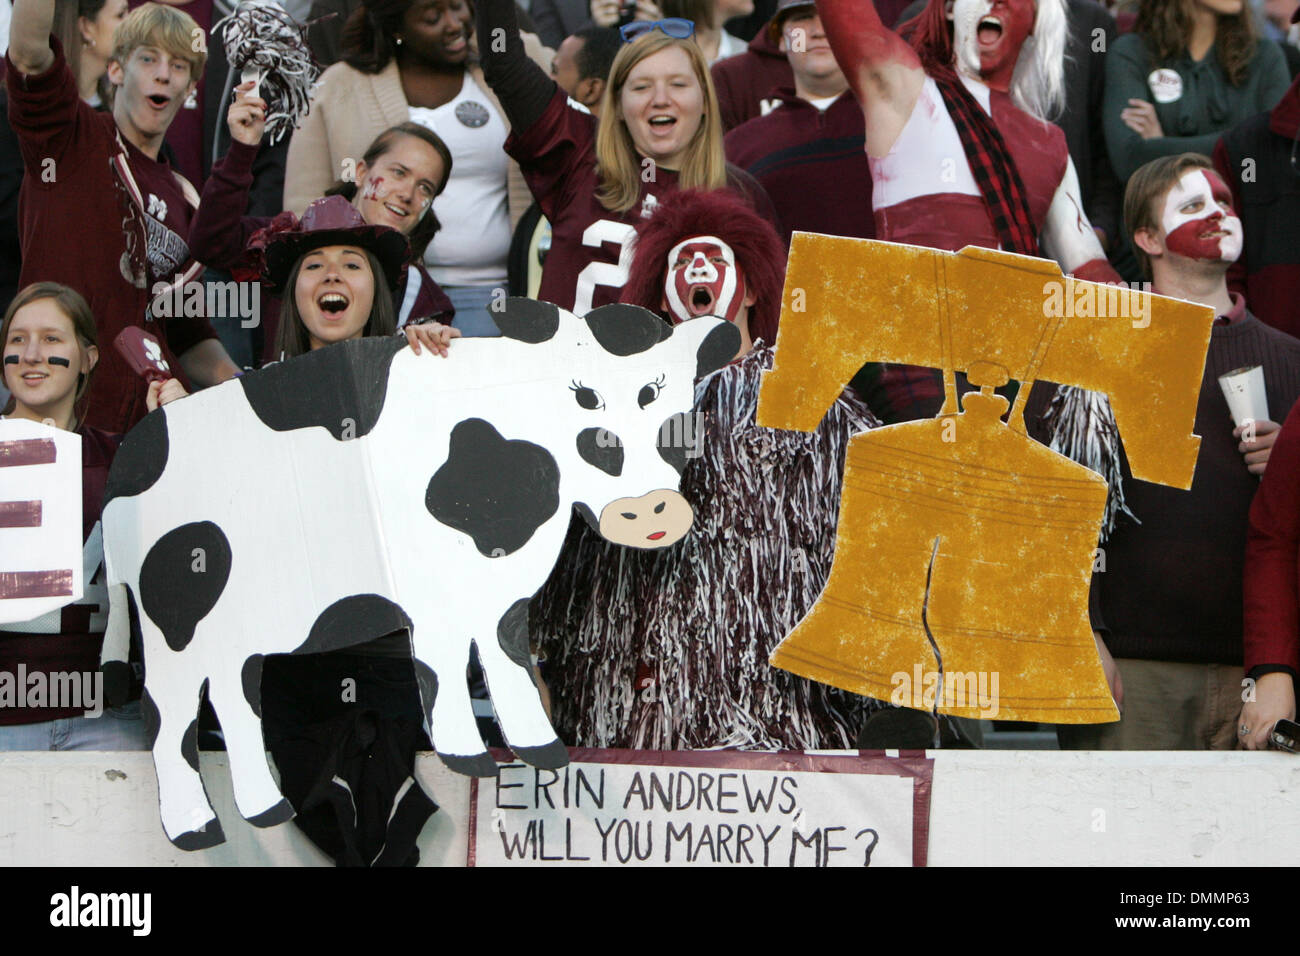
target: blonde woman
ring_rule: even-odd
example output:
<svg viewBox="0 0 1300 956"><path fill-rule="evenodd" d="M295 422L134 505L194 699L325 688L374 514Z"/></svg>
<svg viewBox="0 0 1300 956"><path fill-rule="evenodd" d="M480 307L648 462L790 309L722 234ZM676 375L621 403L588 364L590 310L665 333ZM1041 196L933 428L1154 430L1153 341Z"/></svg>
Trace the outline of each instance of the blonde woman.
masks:
<svg viewBox="0 0 1300 956"><path fill-rule="evenodd" d="M613 62L598 119L571 107L563 91L527 59L519 35L513 0L480 0L479 41L486 77L506 112L513 130L505 149L519 163L532 192L553 230L538 297L580 314L618 300L630 266L635 225L676 188L735 189L762 215L776 225L770 198L752 178L725 162L717 100L704 56L692 38L693 24L685 20L640 21L621 28L626 43Z"/></svg>

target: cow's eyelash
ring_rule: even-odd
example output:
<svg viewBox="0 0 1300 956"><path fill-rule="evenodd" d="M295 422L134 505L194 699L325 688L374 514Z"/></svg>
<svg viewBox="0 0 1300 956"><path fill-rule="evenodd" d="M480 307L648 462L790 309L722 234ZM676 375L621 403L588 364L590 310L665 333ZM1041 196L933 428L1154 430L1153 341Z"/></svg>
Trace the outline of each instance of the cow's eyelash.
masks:
<svg viewBox="0 0 1300 956"><path fill-rule="evenodd" d="M570 390L575 393L575 397L579 405L589 410L599 410L605 407L603 399L597 391L575 380L571 380Z"/></svg>

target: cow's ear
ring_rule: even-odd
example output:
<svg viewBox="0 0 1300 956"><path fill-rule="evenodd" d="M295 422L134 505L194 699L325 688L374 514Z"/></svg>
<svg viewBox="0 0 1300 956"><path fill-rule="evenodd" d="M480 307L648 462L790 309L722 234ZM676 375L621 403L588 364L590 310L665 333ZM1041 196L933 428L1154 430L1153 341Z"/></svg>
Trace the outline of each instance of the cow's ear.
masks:
<svg viewBox="0 0 1300 956"><path fill-rule="evenodd" d="M635 305L617 303L603 306L589 312L585 319L596 340L606 351L619 356L626 356L646 351L672 335L672 326L650 311Z"/></svg>
<svg viewBox="0 0 1300 956"><path fill-rule="evenodd" d="M741 337L739 329L732 322L710 317L701 317L684 322L674 327L674 334L692 336L692 340L698 343L696 347L697 364L695 378L701 378L722 367L735 359L741 347Z"/></svg>
<svg viewBox="0 0 1300 956"><path fill-rule="evenodd" d="M521 297L508 297L501 308L491 304L487 310L503 336L530 344L536 344L550 340L559 328L559 310L554 304Z"/></svg>

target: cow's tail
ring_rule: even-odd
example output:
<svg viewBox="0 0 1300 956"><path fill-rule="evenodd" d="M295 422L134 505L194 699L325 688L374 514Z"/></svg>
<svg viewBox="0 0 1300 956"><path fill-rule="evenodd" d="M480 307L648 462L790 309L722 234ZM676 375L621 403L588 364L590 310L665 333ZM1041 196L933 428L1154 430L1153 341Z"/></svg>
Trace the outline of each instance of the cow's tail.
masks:
<svg viewBox="0 0 1300 956"><path fill-rule="evenodd" d="M129 662L130 644L130 625L127 587L123 582L108 586L109 611L101 654L101 671L104 676L104 692L109 706L119 706L127 701L132 683L133 672Z"/></svg>

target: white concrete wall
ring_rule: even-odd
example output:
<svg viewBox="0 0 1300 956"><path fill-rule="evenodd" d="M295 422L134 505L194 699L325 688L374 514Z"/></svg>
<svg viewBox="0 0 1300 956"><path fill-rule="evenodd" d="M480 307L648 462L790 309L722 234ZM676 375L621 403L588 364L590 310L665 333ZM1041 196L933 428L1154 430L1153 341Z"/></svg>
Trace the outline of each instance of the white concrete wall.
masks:
<svg viewBox="0 0 1300 956"><path fill-rule="evenodd" d="M929 854L930 865L1294 865L1300 861L1300 757L1277 753L1084 753L985 751L935 751ZM164 837L158 817L156 783L147 753L0 753L0 865L144 865L149 866L324 865L329 863L291 824L260 831L245 824L234 807L225 754L202 754L203 775L229 841L213 850L190 853L175 850ZM456 865L465 862L469 781L447 771L434 756L421 757L418 775L441 806L423 832L420 847L423 865Z"/></svg>

